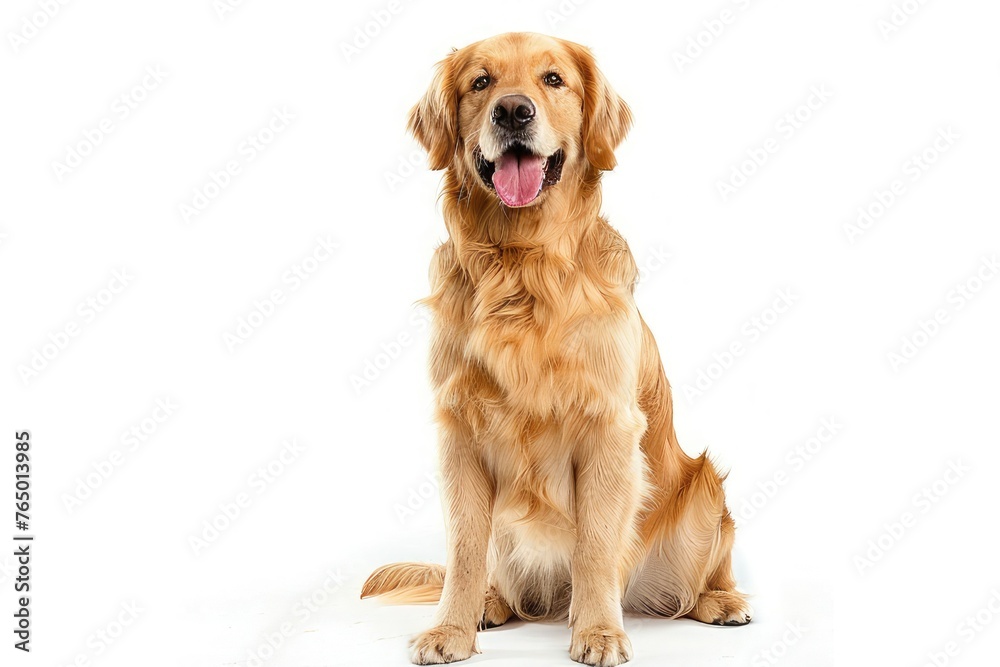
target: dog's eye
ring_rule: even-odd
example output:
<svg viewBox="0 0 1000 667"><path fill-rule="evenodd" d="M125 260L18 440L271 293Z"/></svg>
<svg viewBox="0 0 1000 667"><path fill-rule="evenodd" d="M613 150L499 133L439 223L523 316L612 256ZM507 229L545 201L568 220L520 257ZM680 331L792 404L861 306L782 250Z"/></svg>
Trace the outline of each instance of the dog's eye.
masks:
<svg viewBox="0 0 1000 667"><path fill-rule="evenodd" d="M548 85L554 87L558 87L563 85L563 80L558 74L554 72L550 72L544 76L544 82Z"/></svg>
<svg viewBox="0 0 1000 667"><path fill-rule="evenodd" d="M491 81L490 77L488 75L484 75L479 77L475 79L472 85L473 90L477 91L481 91L488 87Z"/></svg>

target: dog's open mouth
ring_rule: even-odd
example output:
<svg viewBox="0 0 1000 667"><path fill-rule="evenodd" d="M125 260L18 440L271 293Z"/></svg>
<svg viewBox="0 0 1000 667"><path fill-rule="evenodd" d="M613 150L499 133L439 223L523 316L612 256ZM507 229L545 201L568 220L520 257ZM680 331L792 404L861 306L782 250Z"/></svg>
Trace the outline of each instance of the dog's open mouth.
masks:
<svg viewBox="0 0 1000 667"><path fill-rule="evenodd" d="M503 203L510 207L520 207L529 204L536 199L544 187L559 183L565 155L561 149L547 157L535 155L521 144L513 144L503 152L495 162L487 161L477 147L475 156L479 174L485 184L496 191Z"/></svg>

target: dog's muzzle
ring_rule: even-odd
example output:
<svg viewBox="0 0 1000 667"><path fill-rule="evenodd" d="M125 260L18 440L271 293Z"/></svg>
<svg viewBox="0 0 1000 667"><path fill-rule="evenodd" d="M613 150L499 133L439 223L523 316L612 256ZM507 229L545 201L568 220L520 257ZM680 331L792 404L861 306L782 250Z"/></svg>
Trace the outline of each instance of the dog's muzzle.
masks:
<svg viewBox="0 0 1000 667"><path fill-rule="evenodd" d="M494 162L484 158L481 148L476 147L475 158L478 172L485 185L495 191L504 204L510 207L521 207L532 203L546 186L552 186L559 182L564 161L564 154L561 149L550 155L541 155L532 149L536 119L536 108L531 99L524 95L510 94L498 98L490 112L490 118L495 140L503 147L498 158Z"/></svg>

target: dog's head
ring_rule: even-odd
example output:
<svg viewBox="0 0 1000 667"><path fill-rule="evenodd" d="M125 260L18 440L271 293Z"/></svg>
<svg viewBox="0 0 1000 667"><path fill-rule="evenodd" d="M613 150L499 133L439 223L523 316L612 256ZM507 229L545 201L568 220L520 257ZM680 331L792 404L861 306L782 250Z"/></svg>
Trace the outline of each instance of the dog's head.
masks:
<svg viewBox="0 0 1000 667"><path fill-rule="evenodd" d="M409 128L428 152L431 169L456 169L461 182L473 181L494 194L508 207L531 206L543 200L547 191L567 181L577 183L585 173L612 169L615 165L614 151L632 124L629 108L608 85L588 48L562 40L529 33L508 33L456 50L440 63L429 90L410 112Z"/></svg>

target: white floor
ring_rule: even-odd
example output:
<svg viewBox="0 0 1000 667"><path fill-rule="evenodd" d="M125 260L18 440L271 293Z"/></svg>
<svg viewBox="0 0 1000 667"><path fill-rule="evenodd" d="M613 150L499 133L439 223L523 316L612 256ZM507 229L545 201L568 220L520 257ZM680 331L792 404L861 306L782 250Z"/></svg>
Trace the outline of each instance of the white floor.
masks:
<svg viewBox="0 0 1000 667"><path fill-rule="evenodd" d="M208 649L198 654L197 664L246 667L300 667L407 666L407 642L413 633L430 626L435 605L391 606L376 600L360 600L358 596L367 568L381 563L351 563L359 569L349 573L339 570L340 580L332 583L333 592L327 597L319 580L315 590L254 597L240 601L206 600L188 617L193 633L203 635L191 643ZM693 621L626 617L625 625L635 650L632 665L682 665L686 667L745 665L756 667L779 664L821 667L834 664L832 645L832 610L828 593L800 588L781 590L780 586L766 594L754 594L755 619L743 628L710 626ZM569 630L564 624L514 622L479 633L480 653L462 664L520 667L575 664L568 657ZM323 603L307 614L300 600L310 597Z"/></svg>

